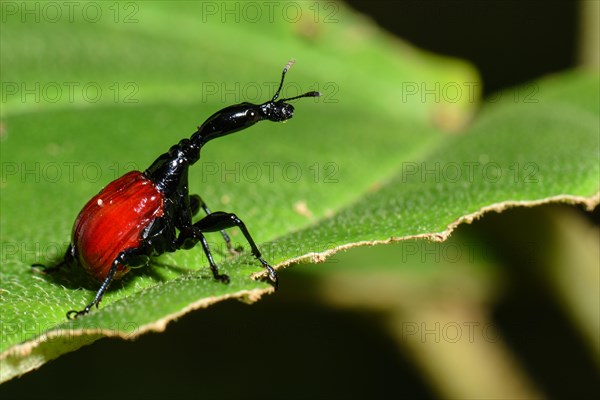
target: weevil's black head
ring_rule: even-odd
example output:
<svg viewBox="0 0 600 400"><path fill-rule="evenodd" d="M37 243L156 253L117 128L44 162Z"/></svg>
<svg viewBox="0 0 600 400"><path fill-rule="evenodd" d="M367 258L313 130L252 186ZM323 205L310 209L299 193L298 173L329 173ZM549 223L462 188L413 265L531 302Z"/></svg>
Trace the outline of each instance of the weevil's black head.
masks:
<svg viewBox="0 0 600 400"><path fill-rule="evenodd" d="M198 148L208 141L218 137L230 134L249 127L262 120L268 120L276 122L281 122L292 118L294 111L294 107L287 102L304 97L315 97L320 96L319 92L313 91L297 96L278 100L283 84L286 73L294 62L290 61L285 67L283 71L279 87L271 100L259 105L248 103L247 102L227 107L217 112L207 119L199 128L192 141L198 143Z"/></svg>
<svg viewBox="0 0 600 400"><path fill-rule="evenodd" d="M294 107L287 102L298 98L309 97L316 97L320 96L320 93L315 91L308 92L298 96L287 98L277 100L279 97L284 81L286 73L290 69L294 62L292 59L285 67L283 71L279 87L271 100L259 106L261 116L265 119L276 122L281 122L292 118L294 111Z"/></svg>
<svg viewBox="0 0 600 400"><path fill-rule="evenodd" d="M285 121L293 117L294 110L294 106L286 102L292 100L304 97L316 97L320 96L320 93L315 91L308 92L301 95L290 98L281 99L277 101L275 101L279 94L279 90L272 100L259 106L260 113L263 119L265 119L276 122Z"/></svg>
<svg viewBox="0 0 600 400"><path fill-rule="evenodd" d="M292 118L294 112L294 108L291 104L283 102L282 100L276 102L270 101L259 106L260 113L263 118L271 121L278 122L285 121Z"/></svg>

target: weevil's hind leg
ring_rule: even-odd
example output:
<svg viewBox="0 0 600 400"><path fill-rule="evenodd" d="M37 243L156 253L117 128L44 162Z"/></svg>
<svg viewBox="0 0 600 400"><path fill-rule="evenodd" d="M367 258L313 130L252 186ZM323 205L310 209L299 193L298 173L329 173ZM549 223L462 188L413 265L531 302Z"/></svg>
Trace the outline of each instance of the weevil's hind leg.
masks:
<svg viewBox="0 0 600 400"><path fill-rule="evenodd" d="M86 314L91 310L93 306L99 307L98 306L109 286L113 280L119 265L126 265L137 264L144 259L143 254L140 254L139 249L130 249L121 252L113 262L106 277L97 292L92 302L91 302L82 310L71 310L67 312L67 318L72 320L73 319Z"/></svg>
<svg viewBox="0 0 600 400"><path fill-rule="evenodd" d="M251 247L252 253L257 260L260 261L264 268L267 270L269 279L276 289L278 285L278 278L276 272L264 259L245 225L235 214L222 212L215 212L208 215L193 225L194 230L198 230L201 232L215 232L234 227L238 227L242 232Z"/></svg>
<svg viewBox="0 0 600 400"><path fill-rule="evenodd" d="M96 294L93 301L89 304L82 310L71 310L66 313L67 318L71 320L88 313L94 305L97 307L113 279L119 264L117 260L115 260L112 265L107 276L102 283L102 284Z"/></svg>
<svg viewBox="0 0 600 400"><path fill-rule="evenodd" d="M213 213L199 195L195 194L190 196L190 207L192 212L192 216L196 215L201 207L207 216ZM242 246L234 248L232 245L231 240L229 236L225 231L226 230L221 230L220 232L226 244L228 252L233 255L235 255L243 251Z"/></svg>
<svg viewBox="0 0 600 400"><path fill-rule="evenodd" d="M39 263L35 263L31 265L33 271L36 272L46 274L51 274L56 272L60 270L65 266L69 267L69 266L73 264L74 258L74 246L70 245L65 254L62 261L55 265L56 266L49 267L43 264Z"/></svg>

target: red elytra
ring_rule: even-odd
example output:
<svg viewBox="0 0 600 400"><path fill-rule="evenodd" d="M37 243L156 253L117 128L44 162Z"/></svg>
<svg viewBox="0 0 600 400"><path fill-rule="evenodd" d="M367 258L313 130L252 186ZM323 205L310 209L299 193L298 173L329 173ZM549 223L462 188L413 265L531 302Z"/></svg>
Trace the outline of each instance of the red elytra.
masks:
<svg viewBox="0 0 600 400"><path fill-rule="evenodd" d="M122 251L140 246L142 232L153 220L163 215L164 197L162 193L156 189L155 184L138 171L132 171L109 184L86 204L75 221L72 238L78 261L92 276L101 281L106 278L114 260ZM119 265L115 275L116 279L120 278L130 270L127 266Z"/></svg>

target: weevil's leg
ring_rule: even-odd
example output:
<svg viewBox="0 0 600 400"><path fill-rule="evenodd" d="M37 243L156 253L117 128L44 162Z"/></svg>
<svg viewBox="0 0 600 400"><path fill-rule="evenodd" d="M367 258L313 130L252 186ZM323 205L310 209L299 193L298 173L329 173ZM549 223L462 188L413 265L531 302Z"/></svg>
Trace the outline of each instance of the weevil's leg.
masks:
<svg viewBox="0 0 600 400"><path fill-rule="evenodd" d="M198 212L201 207L201 204L205 204L199 195L194 194L189 196L189 200L191 212L192 216L195 216Z"/></svg>
<svg viewBox="0 0 600 400"><path fill-rule="evenodd" d="M193 227L203 232L214 232L234 227L238 227L242 232L251 247L252 253L257 260L259 260L268 273L269 278L276 289L279 281L278 280L276 272L263 258L259 250L245 225L235 214L222 212L214 212L194 224Z"/></svg>
<svg viewBox="0 0 600 400"><path fill-rule="evenodd" d="M176 247L180 248L189 249L199 242L201 243L205 254L206 254L212 272L215 279L228 284L230 280L228 275L219 273L218 268L215 262L205 237L200 230L194 226L181 233L176 242Z"/></svg>
<svg viewBox="0 0 600 400"><path fill-rule="evenodd" d="M97 292L92 302L89 303L84 309L79 311L73 310L68 311L66 315L68 319L73 319L86 314L90 311L93 306L99 307L98 306L114 277L119 265L123 265L138 264L144 261L145 258L143 254L139 254L139 249L127 249L129 250L122 251L113 262L106 277Z"/></svg>
<svg viewBox="0 0 600 400"><path fill-rule="evenodd" d="M74 260L74 246L70 245L66 252L64 256L62 261L52 267L45 266L44 264L39 263L35 263L31 265L33 271L42 273L47 274L55 273L61 269L65 266L71 266Z"/></svg>
<svg viewBox="0 0 600 400"><path fill-rule="evenodd" d="M94 305L97 307L113 279L118 267L119 263L117 258L113 263L106 278L105 278L95 296L93 301L87 305L84 309L79 311L73 310L68 311L66 315L68 319L72 320L80 316L88 313Z"/></svg>
<svg viewBox="0 0 600 400"><path fill-rule="evenodd" d="M206 214L206 215L210 215L212 213L208 206L202 199L199 195L195 194L190 196L190 207L192 211L192 215L196 215L201 207ZM243 250L241 247L233 248L229 235L222 229L220 232L226 244L229 253L235 255Z"/></svg>

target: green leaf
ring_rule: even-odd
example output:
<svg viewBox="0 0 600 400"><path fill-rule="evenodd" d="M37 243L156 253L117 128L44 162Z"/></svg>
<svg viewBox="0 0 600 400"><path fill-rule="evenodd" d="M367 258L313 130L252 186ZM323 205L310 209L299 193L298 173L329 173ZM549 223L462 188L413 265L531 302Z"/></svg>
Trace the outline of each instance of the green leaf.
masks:
<svg viewBox="0 0 600 400"><path fill-rule="evenodd" d="M598 203L598 75L577 72L536 83L535 103L526 103L512 92L485 106L467 133L456 134L475 111L479 85L472 68L461 62L425 54L379 31L376 27L334 2L333 22L301 2L301 18L290 22L286 18L225 24L197 3L141 2L115 16L108 2L99 21L93 23L79 16L73 21L22 23L18 17L6 18L1 34L3 77L1 144L2 167L0 232L2 253L0 276L1 315L0 374L3 381L39 366L49 360L106 336L132 338L149 330L163 330L168 322L188 312L231 297L253 302L272 288L249 277L262 269L248 254L232 259L218 258L223 271L232 276L229 286L213 281L200 248L161 256L148 268L137 270L112 285L98 309L74 322L65 320L66 310L83 308L91 299L99 284L76 269L48 276L31 272L31 263L58 263L68 245L71 226L81 206L103 186L130 169L142 169L218 109L245 100L260 102L270 97L289 56L299 60L288 76L286 97L307 90L322 90L322 98L298 100L294 119L285 124L263 124L205 146L200 163L190 171L190 192L201 193L211 208L234 212L243 219L268 260L281 266L306 257L318 260L341 248L413 237L445 238L459 221L468 221L488 209L500 210L509 205L561 201L578 202L592 206ZM225 250L217 233L209 238L216 252ZM247 246L239 232L231 230L235 243ZM126 11L136 21L125 23Z"/></svg>

